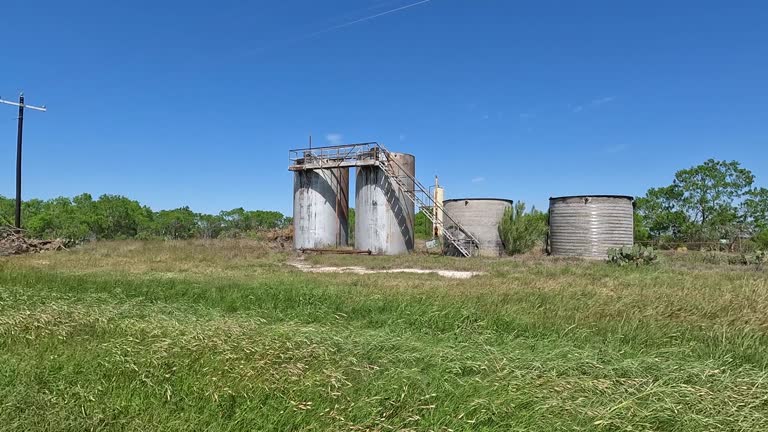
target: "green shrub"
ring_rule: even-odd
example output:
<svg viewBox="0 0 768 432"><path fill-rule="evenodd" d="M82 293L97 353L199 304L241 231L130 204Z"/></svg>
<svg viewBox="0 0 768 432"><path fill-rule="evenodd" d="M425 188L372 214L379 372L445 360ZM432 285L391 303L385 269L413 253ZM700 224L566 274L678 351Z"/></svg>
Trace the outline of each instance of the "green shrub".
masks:
<svg viewBox="0 0 768 432"><path fill-rule="evenodd" d="M623 266L633 264L636 266L652 264L659 258L655 250L651 247L646 247L639 245L635 245L633 246L626 246L619 248L612 248L608 250L608 262L616 265Z"/></svg>
<svg viewBox="0 0 768 432"><path fill-rule="evenodd" d="M754 251L756 252L745 254L741 254L738 258L737 264L739 264L747 266L754 265L758 270L762 268L763 265L768 264L768 252L761 250Z"/></svg>
<svg viewBox="0 0 768 432"><path fill-rule="evenodd" d="M433 232L433 228L432 223L425 211L421 210L415 214L414 227L414 233L416 238L421 239L431 239L434 237Z"/></svg>
<svg viewBox="0 0 768 432"><path fill-rule="evenodd" d="M546 237L548 230L546 214L535 209L535 207L528 213L525 212L525 202L517 202L514 207L506 209L499 226L499 233L506 251L510 255L522 254L530 251L537 245L542 245Z"/></svg>
<svg viewBox="0 0 768 432"><path fill-rule="evenodd" d="M768 229L766 229L757 234L754 238L754 242L756 243L758 249L766 251L767 249L768 251Z"/></svg>
<svg viewBox="0 0 768 432"><path fill-rule="evenodd" d="M718 265L727 264L734 264L735 255L727 253L716 251L696 251L691 253L691 255L697 257L698 261L702 262L706 264Z"/></svg>

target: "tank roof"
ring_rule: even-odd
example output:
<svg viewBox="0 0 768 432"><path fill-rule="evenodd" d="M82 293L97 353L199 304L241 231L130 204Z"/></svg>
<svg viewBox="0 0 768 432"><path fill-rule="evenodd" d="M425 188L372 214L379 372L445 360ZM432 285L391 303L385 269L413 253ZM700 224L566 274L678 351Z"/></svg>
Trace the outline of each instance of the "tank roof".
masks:
<svg viewBox="0 0 768 432"><path fill-rule="evenodd" d="M588 194L586 195L570 195L566 196L550 197L550 200L555 200L573 198L586 198L590 197L599 198L611 198L628 199L634 201L635 197L628 195L621 195L599 194L594 194L590 195Z"/></svg>
<svg viewBox="0 0 768 432"><path fill-rule="evenodd" d="M445 202L468 201L500 201L509 202L510 204L514 204L513 200L509 199L499 198L495 198L482 197L478 198L460 198L446 199L442 201Z"/></svg>

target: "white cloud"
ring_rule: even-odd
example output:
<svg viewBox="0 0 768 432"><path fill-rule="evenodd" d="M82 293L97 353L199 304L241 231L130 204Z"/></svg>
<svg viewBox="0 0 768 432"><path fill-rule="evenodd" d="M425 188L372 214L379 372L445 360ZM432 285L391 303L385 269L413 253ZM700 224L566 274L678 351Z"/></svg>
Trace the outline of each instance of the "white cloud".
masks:
<svg viewBox="0 0 768 432"><path fill-rule="evenodd" d="M571 110L575 113L583 112L585 109L592 109L597 108L603 105L613 102L616 98L612 96L602 97L604 98L595 99L584 105L578 105Z"/></svg>
<svg viewBox="0 0 768 432"><path fill-rule="evenodd" d="M612 102L616 99L612 96L608 97L594 100L591 102L591 106L595 107Z"/></svg>
<svg viewBox="0 0 768 432"><path fill-rule="evenodd" d="M471 180L472 183L480 183L485 181L485 178L483 177L476 177Z"/></svg>
<svg viewBox="0 0 768 432"><path fill-rule="evenodd" d="M339 145L343 144L343 135L338 133L330 133L325 135L325 137L329 144L332 145Z"/></svg>
<svg viewBox="0 0 768 432"><path fill-rule="evenodd" d="M622 152L628 148L626 144L615 144L617 145L608 146L604 148L604 151L611 154L616 153Z"/></svg>

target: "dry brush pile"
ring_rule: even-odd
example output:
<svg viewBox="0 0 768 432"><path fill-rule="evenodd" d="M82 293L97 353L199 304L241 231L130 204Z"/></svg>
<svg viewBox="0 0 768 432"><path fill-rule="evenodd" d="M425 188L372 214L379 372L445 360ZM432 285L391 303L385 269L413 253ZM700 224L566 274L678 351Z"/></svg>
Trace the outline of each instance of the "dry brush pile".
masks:
<svg viewBox="0 0 768 432"><path fill-rule="evenodd" d="M37 253L47 251L53 251L65 249L63 241L59 239L51 240L47 240L31 239L26 237L23 230L18 230L12 227L4 226L0 226L0 256L23 254L30 253Z"/></svg>

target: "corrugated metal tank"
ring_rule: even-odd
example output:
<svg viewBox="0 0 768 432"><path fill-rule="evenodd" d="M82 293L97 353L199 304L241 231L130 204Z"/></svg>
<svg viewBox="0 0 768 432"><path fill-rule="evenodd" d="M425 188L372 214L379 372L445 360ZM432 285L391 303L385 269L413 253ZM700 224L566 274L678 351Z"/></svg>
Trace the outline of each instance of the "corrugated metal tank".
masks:
<svg viewBox="0 0 768 432"><path fill-rule="evenodd" d="M382 169L378 167L358 167L356 176L355 215L355 248L361 250L370 250L375 254L395 255L408 253L414 249L414 205L404 194L399 187L388 179ZM415 156L408 154L390 152L390 156L412 179L415 175ZM409 189L413 192L414 184L408 178L401 177Z"/></svg>
<svg viewBox="0 0 768 432"><path fill-rule="evenodd" d="M308 170L298 171L294 175L294 206L293 211L294 233L294 248L324 248L342 246L347 246L348 242L349 177L349 168L338 168L336 169Z"/></svg>
<svg viewBox="0 0 768 432"><path fill-rule="evenodd" d="M451 219L460 225L477 239L479 243L479 255L484 256L499 256L503 254L504 249L498 228L505 210L513 205L512 200L487 198L446 199L443 204L446 215L451 217L444 220L445 228L460 238L465 237L457 229ZM454 251L452 247L447 247L446 254L454 255L459 251Z"/></svg>
<svg viewBox="0 0 768 432"><path fill-rule="evenodd" d="M593 195L589 196L570 196L550 198L549 216L550 234L550 250L552 255L559 256L606 258L608 249L617 247L633 245L633 197L616 195Z"/></svg>

